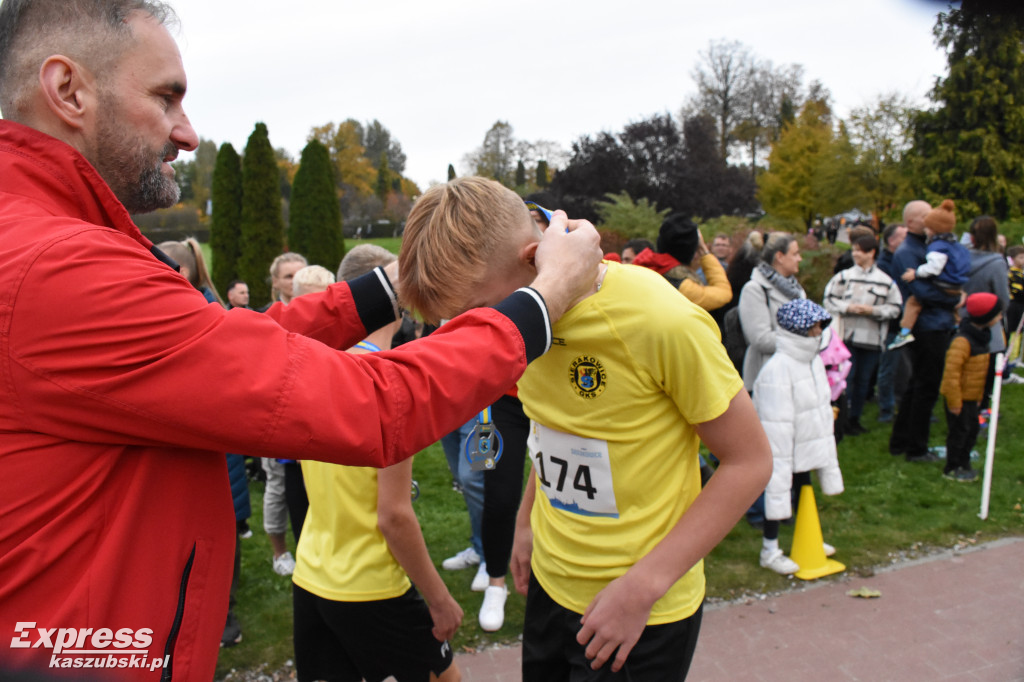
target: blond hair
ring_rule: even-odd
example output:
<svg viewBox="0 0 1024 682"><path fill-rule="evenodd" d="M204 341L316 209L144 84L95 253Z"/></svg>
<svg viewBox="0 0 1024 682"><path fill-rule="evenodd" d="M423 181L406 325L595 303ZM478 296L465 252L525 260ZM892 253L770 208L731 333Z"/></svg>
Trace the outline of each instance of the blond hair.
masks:
<svg viewBox="0 0 1024 682"><path fill-rule="evenodd" d="M200 244L194 237L189 237L182 241L166 241L159 244L156 247L169 256L181 267L186 269L188 273L188 280L192 286L198 290L206 287L220 304L225 305L215 286L208 271Z"/></svg>
<svg viewBox="0 0 1024 682"><path fill-rule="evenodd" d="M399 286L404 306L417 310L428 322L436 323L440 318L450 318L462 312L477 287L490 275L499 275L515 255L504 251L517 240L517 225L533 224L523 200L513 192L495 181L479 177L462 177L430 188L417 200L407 219L399 261Z"/></svg>
<svg viewBox="0 0 1024 682"><path fill-rule="evenodd" d="M340 263L337 274L337 281L348 281L366 273L379 266L383 267L398 259L395 255L383 247L373 244L361 244L349 250Z"/></svg>
<svg viewBox="0 0 1024 682"><path fill-rule="evenodd" d="M334 274L325 268L319 265L308 265L295 272L292 283L293 293L293 297L297 297L307 293L322 291L335 282Z"/></svg>

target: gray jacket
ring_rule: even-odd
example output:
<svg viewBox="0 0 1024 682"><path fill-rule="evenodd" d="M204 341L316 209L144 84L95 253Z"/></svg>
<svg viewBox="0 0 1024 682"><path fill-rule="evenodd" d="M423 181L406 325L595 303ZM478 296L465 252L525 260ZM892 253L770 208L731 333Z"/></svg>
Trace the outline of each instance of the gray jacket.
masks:
<svg viewBox="0 0 1024 682"><path fill-rule="evenodd" d="M762 365L776 352L777 309L790 300L755 268L750 279L741 290L738 304L740 321L748 346L743 365L742 376L746 390L751 391Z"/></svg>
<svg viewBox="0 0 1024 682"><path fill-rule="evenodd" d="M823 305L834 317L841 318L843 331L843 341L849 346L877 350L883 350L888 326L887 321L896 318L900 313L902 298L898 288L891 278L874 263L867 271L856 265L836 274L826 286ZM848 313L848 307L852 304L868 304L874 307L870 315Z"/></svg>
<svg viewBox="0 0 1024 682"><path fill-rule="evenodd" d="M1009 301L1008 265L1003 255L997 252L981 251L971 249L970 254L971 264L969 278L963 289L968 294L980 292L987 292L995 294L1001 303L1004 315ZM1003 352L1006 348L1004 333L1004 324L1002 321L992 328L992 336L989 349L991 353ZM961 315L965 315L966 311L961 307Z"/></svg>

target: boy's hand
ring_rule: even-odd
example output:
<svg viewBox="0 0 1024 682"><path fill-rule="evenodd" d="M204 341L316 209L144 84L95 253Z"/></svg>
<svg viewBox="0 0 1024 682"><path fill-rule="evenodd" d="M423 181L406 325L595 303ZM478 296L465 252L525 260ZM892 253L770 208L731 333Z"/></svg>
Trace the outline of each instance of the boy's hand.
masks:
<svg viewBox="0 0 1024 682"><path fill-rule="evenodd" d="M902 280L908 282L914 281L916 277L916 271L912 268L907 268L903 275L901 277Z"/></svg>
<svg viewBox="0 0 1024 682"><path fill-rule="evenodd" d="M594 286L598 273L598 266L603 256L600 247L600 237L592 224L584 220L568 220L565 213L561 210L553 212L551 224L544 234L536 252L535 261L538 275L530 285L543 296L548 308L548 313L553 323L580 299L589 294Z"/></svg>
<svg viewBox="0 0 1024 682"><path fill-rule="evenodd" d="M616 673L623 667L629 654L639 639L646 625L652 605L640 596L641 592L629 584L630 579L628 573L611 582L595 596L594 600L590 603L581 619L582 627L576 637L578 643L585 648L585 654L594 670L598 669L614 655L611 670Z"/></svg>
<svg viewBox="0 0 1024 682"><path fill-rule="evenodd" d="M464 614L462 609L458 603L450 594L446 594L444 599L437 604L429 604L429 610L433 623L432 634L440 643L448 640L453 636L460 625Z"/></svg>
<svg viewBox="0 0 1024 682"><path fill-rule="evenodd" d="M510 561L510 567L516 591L523 595L527 594L531 573L531 565L533 534L531 528L518 526L515 531Z"/></svg>

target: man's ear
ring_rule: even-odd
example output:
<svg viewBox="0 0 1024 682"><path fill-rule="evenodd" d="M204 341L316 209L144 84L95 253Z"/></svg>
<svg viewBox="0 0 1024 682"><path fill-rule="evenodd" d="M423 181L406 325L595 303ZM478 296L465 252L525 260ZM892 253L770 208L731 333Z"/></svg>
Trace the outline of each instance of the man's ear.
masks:
<svg viewBox="0 0 1024 682"><path fill-rule="evenodd" d="M64 123L75 130L82 130L89 115L93 113L97 97L95 80L90 71L79 63L63 55L52 55L45 60L40 69L40 80L42 97L48 109Z"/></svg>

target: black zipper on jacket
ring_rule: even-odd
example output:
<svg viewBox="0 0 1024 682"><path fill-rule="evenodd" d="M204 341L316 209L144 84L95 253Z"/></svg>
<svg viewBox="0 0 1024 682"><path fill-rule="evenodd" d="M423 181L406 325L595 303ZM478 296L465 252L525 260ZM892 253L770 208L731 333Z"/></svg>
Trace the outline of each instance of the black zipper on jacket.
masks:
<svg viewBox="0 0 1024 682"><path fill-rule="evenodd" d="M161 677L161 682L170 682L172 678L172 665L173 661L172 654L183 617L187 588L191 570L195 557L196 547L194 542L193 547L182 574L179 592L178 603L174 620L167 640L165 644L164 657L167 663L163 670Z"/></svg>

